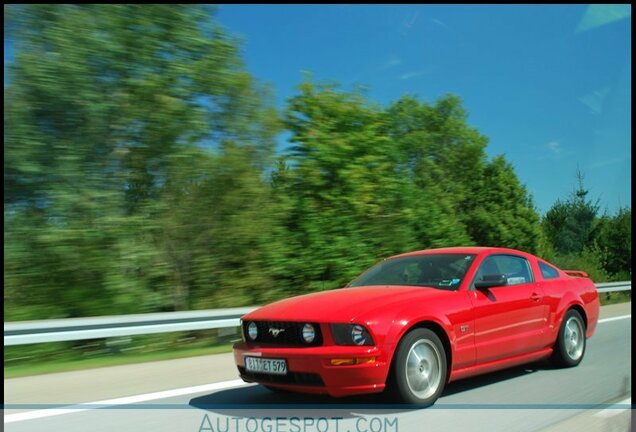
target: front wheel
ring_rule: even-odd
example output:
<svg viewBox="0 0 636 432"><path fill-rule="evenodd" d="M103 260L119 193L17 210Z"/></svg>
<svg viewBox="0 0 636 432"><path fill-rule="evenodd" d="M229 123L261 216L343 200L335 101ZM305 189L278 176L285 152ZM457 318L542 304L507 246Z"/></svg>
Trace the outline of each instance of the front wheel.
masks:
<svg viewBox="0 0 636 432"><path fill-rule="evenodd" d="M395 396L405 403L423 405L432 405L441 394L445 386L447 374L446 354L443 346L438 336L429 329L420 328L410 331L400 342L394 360L392 383Z"/></svg>
<svg viewBox="0 0 636 432"><path fill-rule="evenodd" d="M584 355L586 343L585 334L585 328L583 320L579 312L573 309L569 309L565 315L560 328L558 338L553 350L552 362L556 365L562 367L572 367L578 365L581 361Z"/></svg>

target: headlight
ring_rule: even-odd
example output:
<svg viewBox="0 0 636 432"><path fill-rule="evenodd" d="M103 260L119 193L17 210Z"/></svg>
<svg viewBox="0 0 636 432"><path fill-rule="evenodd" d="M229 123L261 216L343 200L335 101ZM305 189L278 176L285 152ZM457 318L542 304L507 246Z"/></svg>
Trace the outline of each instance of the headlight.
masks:
<svg viewBox="0 0 636 432"><path fill-rule="evenodd" d="M303 340L307 343L311 343L314 341L316 334L314 326L308 323L303 326L302 331L302 336Z"/></svg>
<svg viewBox="0 0 636 432"><path fill-rule="evenodd" d="M355 324L332 324L331 328L334 341L337 345L347 345L370 346L374 345L373 339L367 329L361 325Z"/></svg>
<svg viewBox="0 0 636 432"><path fill-rule="evenodd" d="M250 322L247 327L247 334L249 339L253 341L257 339L258 335L258 328L255 322Z"/></svg>

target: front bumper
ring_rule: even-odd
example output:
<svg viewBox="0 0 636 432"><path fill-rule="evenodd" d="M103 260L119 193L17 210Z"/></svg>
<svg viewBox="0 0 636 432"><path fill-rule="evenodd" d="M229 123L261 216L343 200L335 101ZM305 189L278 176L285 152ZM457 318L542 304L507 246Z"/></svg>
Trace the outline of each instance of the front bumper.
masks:
<svg viewBox="0 0 636 432"><path fill-rule="evenodd" d="M307 393L328 394L334 397L339 397L367 393L375 393L384 391L388 370L388 364L386 354L376 347L338 346L298 347L299 348L249 345L243 341L234 345L233 350L235 362L238 368L240 377L247 382L255 382L274 387L299 392ZM245 363L244 359L245 355L265 358L286 359L288 374L283 376L258 373L248 373L245 369ZM343 365L335 366L331 364L331 359L354 358L370 358L375 357L375 362L352 365Z"/></svg>

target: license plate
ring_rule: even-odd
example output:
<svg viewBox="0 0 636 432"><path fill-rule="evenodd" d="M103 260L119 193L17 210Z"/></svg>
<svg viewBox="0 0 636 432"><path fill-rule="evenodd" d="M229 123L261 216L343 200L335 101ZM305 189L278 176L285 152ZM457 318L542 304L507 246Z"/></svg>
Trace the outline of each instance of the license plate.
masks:
<svg viewBox="0 0 636 432"><path fill-rule="evenodd" d="M286 361L282 359L269 359L265 358L245 357L245 363L246 371L250 372L283 375L287 375L287 368Z"/></svg>

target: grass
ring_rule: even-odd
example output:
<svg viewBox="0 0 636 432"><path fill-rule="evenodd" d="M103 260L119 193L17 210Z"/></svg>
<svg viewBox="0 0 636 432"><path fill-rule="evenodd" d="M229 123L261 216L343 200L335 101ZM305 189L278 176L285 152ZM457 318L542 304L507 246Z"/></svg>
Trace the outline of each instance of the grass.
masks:
<svg viewBox="0 0 636 432"><path fill-rule="evenodd" d="M619 291L621 292L603 293L599 293L599 296L601 305L607 305L627 302L631 302L631 291Z"/></svg>
<svg viewBox="0 0 636 432"><path fill-rule="evenodd" d="M67 360L51 361L28 364L23 364L12 366L5 366L4 371L4 379L44 374L122 365L155 361L166 360L231 352L231 344L222 345L210 347L186 348L174 351L167 351L133 354L106 356L87 359Z"/></svg>

